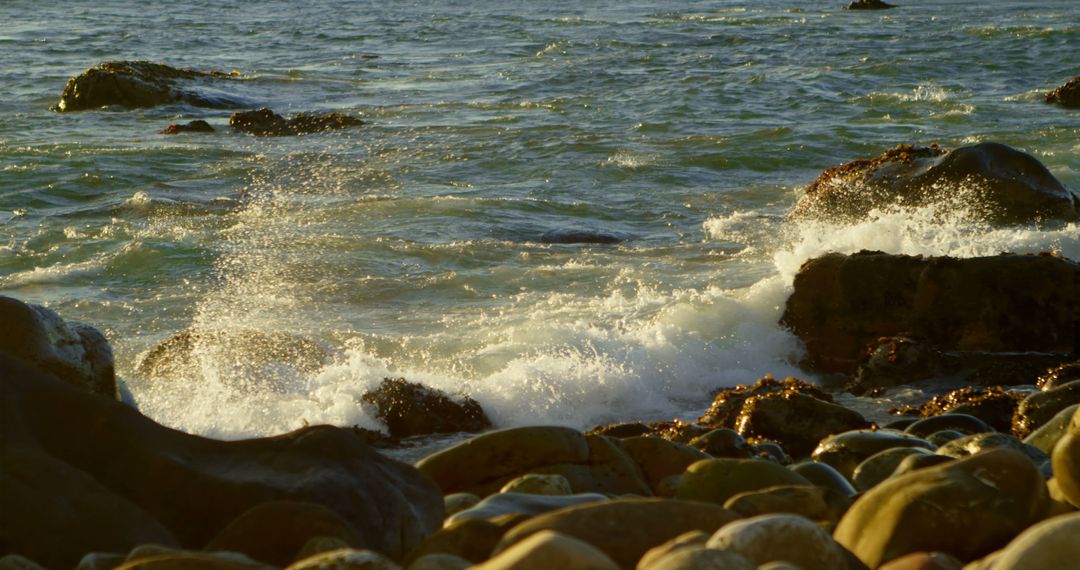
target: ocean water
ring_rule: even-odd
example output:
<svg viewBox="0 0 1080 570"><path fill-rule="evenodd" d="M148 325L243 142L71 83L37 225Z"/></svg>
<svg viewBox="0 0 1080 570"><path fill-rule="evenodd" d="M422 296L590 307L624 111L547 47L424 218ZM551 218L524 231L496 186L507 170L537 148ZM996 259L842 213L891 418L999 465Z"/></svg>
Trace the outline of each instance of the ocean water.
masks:
<svg viewBox="0 0 1080 570"><path fill-rule="evenodd" d="M875 249L899 253L965 256L1049 250L1080 258L1078 226L987 227L961 205L934 210L881 211L857 225L791 221L786 217L803 189L822 169L902 143L998 141L1034 154L1068 187L1080 191L1080 112L1045 105L1042 94L1080 72L1080 1L895 0L902 8L848 13L840 1L582 2L259 2L73 0L62 4L6 0L0 11L0 293L52 307L66 318L98 325L113 343L119 372L145 414L187 432L226 438L280 433L311 422L380 427L357 397L391 375L476 397L499 426L546 423L586 427L601 422L695 416L715 389L770 374L817 379L799 369L800 342L776 324L800 263L823 252ZM219 88L281 113L340 110L367 121L360 128L301 137L259 138L227 132L228 111L181 106L51 113L67 78L105 60L146 59L176 66L240 72ZM189 360L167 374L149 375L139 365L154 345L184 330L275 333L313 340L326 350L327 359L311 367L284 359L262 361L225 343L202 342ZM585 230L620 236L620 244L547 244L539 238L551 230ZM158 135L167 123L197 118L219 127L216 135Z"/></svg>

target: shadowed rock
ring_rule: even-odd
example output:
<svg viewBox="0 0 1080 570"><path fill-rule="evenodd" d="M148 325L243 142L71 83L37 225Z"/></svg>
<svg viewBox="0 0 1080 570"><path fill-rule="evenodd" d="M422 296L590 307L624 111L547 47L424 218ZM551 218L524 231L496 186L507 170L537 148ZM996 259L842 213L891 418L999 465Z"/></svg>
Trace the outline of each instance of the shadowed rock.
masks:
<svg viewBox="0 0 1080 570"><path fill-rule="evenodd" d="M230 118L229 126L235 130L258 136L281 136L302 135L363 125L363 121L355 117L341 113L327 113L323 114L305 113L300 113L288 119L275 113L267 107L256 110L233 113Z"/></svg>
<svg viewBox="0 0 1080 570"><path fill-rule="evenodd" d="M216 131L210 124L203 120L194 120L184 124L177 123L171 124L161 131L161 134L175 134L191 132L192 133L211 133Z"/></svg>
<svg viewBox="0 0 1080 570"><path fill-rule="evenodd" d="M243 106L243 101L205 89L208 83L232 76L218 72L204 72L187 69L178 69L162 64L145 61L115 61L103 63L84 72L79 76L69 79L59 102L52 109L56 111L65 112L95 109L105 106L116 105L132 108L149 107L180 102L202 107L227 108Z"/></svg>
<svg viewBox="0 0 1080 570"><path fill-rule="evenodd" d="M849 10L874 10L894 8L895 5L887 3L881 0L857 0L850 3L846 8Z"/></svg>
<svg viewBox="0 0 1080 570"><path fill-rule="evenodd" d="M555 244L614 244L621 243L624 239L613 234L597 231L565 229L559 229L546 232L540 236L540 243Z"/></svg>
<svg viewBox="0 0 1080 570"><path fill-rule="evenodd" d="M361 400L376 407L378 417L385 421L392 437L406 437L438 433L477 432L491 427L491 422L479 404L465 395L455 399L443 392L415 383L408 382L402 378L385 378L377 389L362 395Z"/></svg>
<svg viewBox="0 0 1080 570"><path fill-rule="evenodd" d="M1046 103L1055 103L1065 107L1074 108L1080 108L1080 75L1071 79L1065 84L1050 92L1045 97Z"/></svg>

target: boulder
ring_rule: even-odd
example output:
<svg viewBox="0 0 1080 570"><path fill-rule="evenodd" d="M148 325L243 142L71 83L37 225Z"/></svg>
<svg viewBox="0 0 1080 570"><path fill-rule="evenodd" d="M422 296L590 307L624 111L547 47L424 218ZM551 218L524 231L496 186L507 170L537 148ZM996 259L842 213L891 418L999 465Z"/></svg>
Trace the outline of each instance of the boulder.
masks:
<svg viewBox="0 0 1080 570"><path fill-rule="evenodd" d="M766 514L732 522L719 529L708 541L707 547L737 552L759 566L774 561L789 562L805 570L834 570L846 567L844 554L831 536L816 523L802 516L787 514Z"/></svg>
<svg viewBox="0 0 1080 570"><path fill-rule="evenodd" d="M977 454L988 449L1003 448L1013 449L1022 453L1030 459L1034 465L1041 466L1049 461L1049 456L1037 448L1024 443L1016 437L1009 434L993 433L982 433L967 436L951 441L940 447L935 453L952 457L961 458Z"/></svg>
<svg viewBox="0 0 1080 570"><path fill-rule="evenodd" d="M423 556L417 559L407 567L407 570L465 570L474 566L471 562L460 557L449 554L440 554L436 553Z"/></svg>
<svg viewBox="0 0 1080 570"><path fill-rule="evenodd" d="M925 437L926 441L938 447L940 447L951 441L962 438L968 435L956 430L942 430L931 433Z"/></svg>
<svg viewBox="0 0 1080 570"><path fill-rule="evenodd" d="M888 479L861 496L842 518L833 537L872 569L911 552L944 551L966 562L976 559L1002 547L1023 530L1041 518L1047 506L1048 498L1042 475L1023 454L1009 449L995 449L970 457Z"/></svg>
<svg viewBox="0 0 1080 570"><path fill-rule="evenodd" d="M1072 78L1063 85L1048 93L1045 97L1046 103L1055 103L1065 107L1076 108L1080 108L1080 76Z"/></svg>
<svg viewBox="0 0 1080 570"><path fill-rule="evenodd" d="M1076 411L1073 416L1065 433L1054 447L1051 457L1056 485L1062 496L1075 507L1080 508L1080 411Z"/></svg>
<svg viewBox="0 0 1080 570"><path fill-rule="evenodd" d="M328 507L319 504L296 501L278 500L259 504L246 511L227 525L206 545L205 550L241 552L260 562L280 567L288 566L313 537L332 537L349 547L359 547L365 542L363 537L350 523Z"/></svg>
<svg viewBox="0 0 1080 570"><path fill-rule="evenodd" d="M59 102L53 107L54 111L65 112L95 109L106 106L117 105L131 108L155 106L174 103L184 103L201 107L226 108L242 106L244 102L238 98L228 97L206 87L215 82L232 76L218 72L206 72L174 68L167 65L145 61L114 61L103 63L84 72L76 77L69 79Z"/></svg>
<svg viewBox="0 0 1080 570"><path fill-rule="evenodd" d="M916 552L893 560L882 566L879 570L962 570L963 564L951 556L945 553L937 552L930 553L926 552Z"/></svg>
<svg viewBox="0 0 1080 570"><path fill-rule="evenodd" d="M85 391L112 399L118 399L117 385L112 351L103 334L91 326L79 324L69 324L53 311L44 307L28 304L10 297L0 295L0 354L22 361L29 366L64 381Z"/></svg>
<svg viewBox="0 0 1080 570"><path fill-rule="evenodd" d="M857 492L849 480L833 467L825 463L814 461L806 461L789 466L789 469L802 476L816 486L833 490L845 496L853 496Z"/></svg>
<svg viewBox="0 0 1080 570"><path fill-rule="evenodd" d="M482 498L470 493L454 493L444 496L444 510L446 516L450 516L458 512L471 508L480 502Z"/></svg>
<svg viewBox="0 0 1080 570"><path fill-rule="evenodd" d="M789 391L753 396L746 399L738 417L736 428L742 436L753 439L767 438L779 442L785 451L798 458L807 457L822 439L834 434L870 427L870 423L859 413L838 405L799 392Z"/></svg>
<svg viewBox="0 0 1080 570"><path fill-rule="evenodd" d="M638 570L642 570L656 563L661 559L682 550L698 550L703 548L711 534L698 530L687 532L649 550L640 558L637 564Z"/></svg>
<svg viewBox="0 0 1080 570"><path fill-rule="evenodd" d="M679 478L675 490L675 499L709 502L721 505L736 494L781 485L796 485L813 486L810 482L799 474L775 463L761 460L716 458L702 460L690 465Z"/></svg>
<svg viewBox="0 0 1080 570"><path fill-rule="evenodd" d="M1080 380L1080 359L1072 362L1066 363L1048 370L1036 380L1037 387L1042 390L1047 390L1058 387L1075 380Z"/></svg>
<svg viewBox="0 0 1080 570"><path fill-rule="evenodd" d="M853 480L854 472L858 465L876 453L892 448L903 447L918 447L933 451L936 447L924 440L906 433L888 430L858 430L832 436L822 441L812 454L813 460L832 466L849 481Z"/></svg>
<svg viewBox="0 0 1080 570"><path fill-rule="evenodd" d="M940 376L945 374L945 357L938 349L923 341L904 336L880 337L867 345L856 369L852 383L848 386L848 390L857 395L873 389L902 385Z"/></svg>
<svg viewBox="0 0 1080 570"><path fill-rule="evenodd" d="M545 495L572 495L573 491L569 481L562 475L534 474L522 475L510 481L500 489L500 493L515 492L519 493Z"/></svg>
<svg viewBox="0 0 1080 570"><path fill-rule="evenodd" d="M442 525L442 495L429 479L411 467L381 455L347 430L325 426L310 427L271 438L224 442L202 438L165 428L119 402L95 396L0 354L0 417L4 418L0 463L5 481L0 486L0 532L9 546L51 567L72 567L89 551L125 551L137 544L157 542L199 549L242 513L263 502L286 499L323 505L354 526L367 547L398 557Z"/></svg>
<svg viewBox="0 0 1080 570"><path fill-rule="evenodd" d="M175 551L151 556L134 558L130 557L126 562L116 567L115 570L186 570L196 568L203 570L273 570L274 567L259 563L237 553L215 552L211 553L195 551Z"/></svg>
<svg viewBox="0 0 1080 570"><path fill-rule="evenodd" d="M846 9L851 10L874 10L894 8L895 5L887 3L882 0L855 0L847 5Z"/></svg>
<svg viewBox="0 0 1080 570"><path fill-rule="evenodd" d="M1027 436L1032 432L1051 420L1057 413L1070 406L1080 403L1080 381L1072 381L1050 389L1030 395L1020 403L1015 413L1013 421L1013 433L1022 438Z"/></svg>
<svg viewBox="0 0 1080 570"><path fill-rule="evenodd" d="M891 476L902 461L906 458L913 455L933 455L933 453L924 448L914 447L895 447L878 452L860 463L853 472L852 483L861 492L868 490Z"/></svg>
<svg viewBox="0 0 1080 570"><path fill-rule="evenodd" d="M520 514L528 516L535 516L551 511L582 504L607 500L606 496L595 493L588 493L569 495L545 495L511 492L504 492L491 495L479 502L476 506L459 512L446 519L446 524L450 525L459 521L471 519L486 520L491 520L497 517L509 514Z"/></svg>
<svg viewBox="0 0 1080 570"><path fill-rule="evenodd" d="M577 570L618 570L619 566L605 553L587 542L565 534L548 530L537 532L504 550L485 563L475 566L475 570L548 570L562 568L571 568Z"/></svg>
<svg viewBox="0 0 1080 570"><path fill-rule="evenodd" d="M230 117L229 126L237 131L259 136L288 136L303 135L364 125L363 121L353 116L337 112L320 114L308 113L300 113L288 119L275 113L267 107L256 110L233 113Z"/></svg>
<svg viewBox="0 0 1080 570"><path fill-rule="evenodd" d="M405 557L404 564L409 565L420 557L435 554L445 554L457 556L473 563L479 563L488 559L505 532L504 528L494 522L484 519L474 519L469 518L449 523L443 528L425 539Z"/></svg>
<svg viewBox="0 0 1080 570"><path fill-rule="evenodd" d="M1074 567L1080 559L1080 526L1080 511L1050 518L1032 526L1015 538L995 559L992 568L1003 570L1017 568L1028 570L1053 570Z"/></svg>
<svg viewBox="0 0 1080 570"><path fill-rule="evenodd" d="M622 499L571 507L541 515L524 522L509 530L502 540L497 550L502 551L538 532L552 530L587 542L605 553L622 568L633 568L646 551L671 539L693 530L711 533L737 518L736 514L717 505L697 502L666 499Z"/></svg>
<svg viewBox="0 0 1080 570"><path fill-rule="evenodd" d="M1080 408L1080 404L1074 404L1060 411L1050 420L1045 423L1026 437L1023 442L1037 448L1049 456L1056 444L1067 431L1071 419Z"/></svg>
<svg viewBox="0 0 1080 570"><path fill-rule="evenodd" d="M755 570L759 567L737 552L730 550L720 550L699 545L695 547L678 549L650 560L647 564L643 561L637 565L637 570Z"/></svg>
<svg viewBox="0 0 1080 570"><path fill-rule="evenodd" d="M364 394L360 400L375 407L377 417L386 423L392 437L407 437L440 433L477 432L491 427L491 422L479 404L470 397L462 395L454 398L441 391L408 381L403 378L385 378L377 388Z"/></svg>
<svg viewBox="0 0 1080 570"><path fill-rule="evenodd" d="M1003 432L1011 432L1013 416L1021 401L1027 396L1023 393L1003 390L999 387L965 387L934 397L918 406L905 406L901 408L890 410L890 413L929 417L945 414L966 414L980 419L996 431Z"/></svg>
<svg viewBox="0 0 1080 570"><path fill-rule="evenodd" d="M573 492L580 493L601 493L617 495L628 494L650 496L654 493L645 481L645 475L632 457L628 454L622 441L604 436L589 434L586 438L589 450L589 457L586 464L555 464L535 468L533 475L541 476L545 475L562 477L567 480Z"/></svg>
<svg viewBox="0 0 1080 570"><path fill-rule="evenodd" d="M889 477L897 477L919 469L936 466L956 460L956 457L934 454L911 454L902 458Z"/></svg>
<svg viewBox="0 0 1080 570"><path fill-rule="evenodd" d="M707 454L688 445L662 439L658 437L642 436L622 439L623 448L640 468L649 487L655 494L660 495L664 480L672 476L678 475L684 472L688 466L698 461L709 458Z"/></svg>
<svg viewBox="0 0 1080 570"><path fill-rule="evenodd" d="M803 364L813 370L849 374L855 371L864 349L881 337L904 335L922 339L943 351L998 353L1020 359L1029 351L1075 357L1080 337L1080 264L1052 255L1004 255L963 259L898 255L864 251L851 255L829 254L807 261L797 274L781 323L790 328L806 345L807 357Z"/></svg>
<svg viewBox="0 0 1080 570"><path fill-rule="evenodd" d="M164 134L170 135L184 133L212 133L216 131L211 125L204 120L194 120L184 124L174 123L169 125L160 132Z"/></svg>
<svg viewBox="0 0 1080 570"><path fill-rule="evenodd" d="M722 506L744 517L782 513L798 515L831 526L838 522L852 502L851 496L827 487L795 485L782 485L738 494L728 499Z"/></svg>
<svg viewBox="0 0 1080 570"><path fill-rule="evenodd" d="M974 434L996 431L982 420L969 414L949 413L922 419L915 422L904 429L905 433L924 438L942 430L954 430L966 434Z"/></svg>
<svg viewBox="0 0 1080 570"><path fill-rule="evenodd" d="M749 458L753 456L755 451L737 431L727 428L717 428L703 435L696 437L689 442L690 446L700 450L712 457L743 458Z"/></svg>
<svg viewBox="0 0 1080 570"><path fill-rule="evenodd" d="M1063 185L1033 156L1003 144L987 142L947 150L934 145L927 147L899 145L872 159L859 159L826 170L808 187L793 212L794 217L820 218L830 221L854 221L867 217L872 210L900 207L920 207L930 204L945 204L951 209L966 208L971 215L1000 224L1020 224L1050 219L1072 221L1080 214L1080 200Z"/></svg>
<svg viewBox="0 0 1080 570"><path fill-rule="evenodd" d="M609 437L620 439L644 435L653 434L656 430L652 427L641 422L628 422L602 425L595 426L586 433L588 435L603 435Z"/></svg>
<svg viewBox="0 0 1080 570"><path fill-rule="evenodd" d="M769 374L752 385L740 385L719 391L715 396L709 408L703 416L698 419L698 423L714 428L735 428L741 411L746 400L753 396L775 393L797 392L811 396L826 402L832 402L832 397L817 387L796 378L790 377L782 381L778 381Z"/></svg>
<svg viewBox="0 0 1080 570"><path fill-rule="evenodd" d="M344 548L322 553L298 561L288 566L286 570L401 570L401 567L392 560L380 553L368 550Z"/></svg>

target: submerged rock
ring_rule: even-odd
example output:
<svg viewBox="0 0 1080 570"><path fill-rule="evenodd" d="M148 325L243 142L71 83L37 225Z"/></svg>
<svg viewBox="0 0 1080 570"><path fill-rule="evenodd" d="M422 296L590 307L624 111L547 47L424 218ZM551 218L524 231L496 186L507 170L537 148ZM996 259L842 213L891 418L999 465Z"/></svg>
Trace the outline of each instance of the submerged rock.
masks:
<svg viewBox="0 0 1080 570"><path fill-rule="evenodd" d="M194 120L184 124L177 123L171 124L161 131L161 134L165 134L169 135L189 132L194 133L212 133L216 131L211 125L204 120Z"/></svg>
<svg viewBox="0 0 1080 570"><path fill-rule="evenodd" d="M230 117L229 126L235 130L258 136L280 136L301 135L346 128L362 125L363 121L355 117L341 113L325 113L321 114L307 113L300 113L288 119L275 113L267 107L256 110L233 113Z"/></svg>
<svg viewBox="0 0 1080 570"><path fill-rule="evenodd" d="M180 102L202 107L225 108L243 106L243 101L200 89L200 84L232 76L218 72L206 72L174 68L167 65L145 61L114 61L103 63L84 72L77 77L69 79L59 102L52 108L56 111L65 112L94 109L111 105L118 105L126 107L149 107Z"/></svg>
<svg viewBox="0 0 1080 570"><path fill-rule="evenodd" d="M361 401L375 406L377 417L386 423L392 437L406 437L439 433L476 432L491 427L491 422L479 404L468 396L451 397L442 391L407 381L403 378L386 378L376 389L366 393L361 397Z"/></svg>
<svg viewBox="0 0 1080 570"><path fill-rule="evenodd" d="M851 221L865 218L871 210L893 207L919 207L931 204L948 204L950 209L965 208L977 216L996 223L1014 224L1051 219L1071 221L1080 216L1080 199L1066 188L1035 157L1002 144L987 142L960 147L950 151L934 145L927 147L899 145L872 159L860 159L826 170L809 186L793 212L792 216Z"/></svg>
<svg viewBox="0 0 1080 570"><path fill-rule="evenodd" d="M1063 85L1048 93L1045 97L1046 103L1055 103L1065 107L1076 108L1080 108L1080 75L1071 79Z"/></svg>
<svg viewBox="0 0 1080 570"><path fill-rule="evenodd" d="M617 244L622 242L623 238L611 233L589 230L558 229L548 231L541 235L540 242L550 244Z"/></svg>
<svg viewBox="0 0 1080 570"><path fill-rule="evenodd" d="M856 0L847 5L846 9L851 10L873 10L894 8L895 5L886 3L882 0Z"/></svg>

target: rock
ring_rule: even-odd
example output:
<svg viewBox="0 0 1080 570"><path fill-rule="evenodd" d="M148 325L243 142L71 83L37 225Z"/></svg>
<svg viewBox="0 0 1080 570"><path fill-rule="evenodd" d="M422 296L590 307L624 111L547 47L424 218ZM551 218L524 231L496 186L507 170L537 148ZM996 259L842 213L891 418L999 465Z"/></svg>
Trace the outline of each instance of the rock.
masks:
<svg viewBox="0 0 1080 570"><path fill-rule="evenodd" d="M804 365L817 371L850 374L855 370L864 348L880 338L903 334L925 340L941 351L1013 353L1010 358L1023 359L1028 351L1071 355L1080 342L1080 264L1050 255L1007 255L961 259L945 257L925 258L866 251L850 255L829 254L807 261L795 277L793 290L781 321L804 341L808 353Z"/></svg>
<svg viewBox="0 0 1080 570"><path fill-rule="evenodd" d="M898 477L909 472L954 461L957 459L949 456L934 454L927 455L921 454L912 454L903 458L893 471L890 477Z"/></svg>
<svg viewBox="0 0 1080 570"><path fill-rule="evenodd" d="M10 297L0 296L0 322L5 323L0 329L0 354L22 361L29 366L60 379L87 392L104 396L111 399L118 399L118 394L111 348L100 331L87 325L69 324L53 311L44 307L27 304Z"/></svg>
<svg viewBox="0 0 1080 570"><path fill-rule="evenodd" d="M709 502L722 505L730 498L740 493L758 490L779 485L813 485L809 481L800 475L777 464L767 461L719 458L702 460L690 465L679 479L675 491L675 499Z"/></svg>
<svg viewBox="0 0 1080 570"><path fill-rule="evenodd" d="M1073 416L1065 433L1054 448L1051 456L1054 475L1054 479L1061 494L1074 506L1080 508L1080 411L1076 411Z"/></svg>
<svg viewBox="0 0 1080 570"><path fill-rule="evenodd" d="M899 447L921 447L932 451L936 448L928 442L906 433L883 430L876 431L866 430L857 430L836 435L823 440L812 454L814 460L831 466L851 482L857 466L871 456L887 449Z"/></svg>
<svg viewBox="0 0 1080 570"><path fill-rule="evenodd" d="M273 567L258 563L240 554L222 552L210 553L194 551L176 551L176 552L132 559L130 556L128 561L116 567L116 570L185 570L196 568L203 570L272 570Z"/></svg>
<svg viewBox="0 0 1080 570"><path fill-rule="evenodd" d="M967 208L971 214L999 224L1019 224L1051 219L1071 221L1077 219L1080 201L1033 156L1000 143L984 142L947 150L934 145L927 147L899 145L872 159L858 159L824 171L806 190L793 212L793 216L849 221L864 219L872 210L900 207L920 207L930 204L942 204L952 209Z"/></svg>
<svg viewBox="0 0 1080 570"><path fill-rule="evenodd" d="M666 478L683 473L688 466L709 456L703 452L686 445L651 436L642 436L623 439L622 443L626 452L640 468L648 485L655 494L660 495L662 483Z"/></svg>
<svg viewBox="0 0 1080 570"><path fill-rule="evenodd" d="M787 514L768 514L739 520L728 524L717 531L708 541L707 547L736 551L757 565L775 561L784 561L792 563L806 570L835 570L846 566L844 555L829 534L812 521L804 517Z"/></svg>
<svg viewBox="0 0 1080 570"><path fill-rule="evenodd" d="M120 553L91 552L81 558L74 570L112 570L125 562L127 555Z"/></svg>
<svg viewBox="0 0 1080 570"><path fill-rule="evenodd" d="M870 489L891 476L902 461L907 457L913 455L932 455L934 453L923 448L913 447L895 447L878 452L859 464L853 473L852 481L856 489L862 492Z"/></svg>
<svg viewBox="0 0 1080 570"><path fill-rule="evenodd" d="M656 563L661 559L669 555L682 550L695 550L703 548L708 539L710 534L697 530L693 530L678 536L647 551L639 560L637 564L637 569L642 570Z"/></svg>
<svg viewBox="0 0 1080 570"><path fill-rule="evenodd" d="M559 568L570 568L584 570L618 570L619 566L601 550L586 542L565 534L548 530L542 530L514 544L486 562L475 567L476 570L549 570Z"/></svg>
<svg viewBox="0 0 1080 570"><path fill-rule="evenodd" d="M754 450L739 433L732 429L725 428L713 429L705 434L694 438L689 442L690 446L700 450L712 457L741 458L751 458L754 454Z"/></svg>
<svg viewBox="0 0 1080 570"><path fill-rule="evenodd" d="M1045 97L1046 103L1055 103L1065 107L1080 108L1080 75L1071 79L1063 85L1048 93Z"/></svg>
<svg viewBox="0 0 1080 570"><path fill-rule="evenodd" d="M785 453L784 449L778 443L767 440L762 440L752 446L754 452L754 456L758 459L771 461L786 466L792 463L791 457Z"/></svg>
<svg viewBox="0 0 1080 570"><path fill-rule="evenodd" d="M961 458L973 455L989 449L1002 448L1012 449L1021 452L1031 460L1034 465L1039 466L1047 463L1050 458L1042 451L1032 446L1025 444L1014 436L1008 434L992 433L975 434L952 441L937 449L937 454L954 457Z"/></svg>
<svg viewBox="0 0 1080 570"><path fill-rule="evenodd" d="M548 231L542 234L540 238L540 243L555 244L614 244L621 243L624 239L614 234L599 231L566 229L557 229Z"/></svg>
<svg viewBox="0 0 1080 570"><path fill-rule="evenodd" d="M895 5L886 3L882 0L856 0L847 5L846 9L851 10L873 10L894 8Z"/></svg>
<svg viewBox="0 0 1080 570"><path fill-rule="evenodd" d="M1074 404L1057 413L1052 419L1045 423L1025 438L1023 442L1037 448L1047 455L1050 455L1054 447L1061 438L1066 432L1071 419L1080 408L1080 404Z"/></svg>
<svg viewBox="0 0 1080 570"><path fill-rule="evenodd" d="M506 531L500 525L488 520L468 518L449 523L442 529L428 537L407 555L404 562L407 566L421 557L436 554L453 555L476 564L488 559Z"/></svg>
<svg viewBox="0 0 1080 570"><path fill-rule="evenodd" d="M243 101L207 91L201 91L199 87L229 76L221 73L212 73L176 68L161 64L144 61L115 61L103 63L84 72L77 77L69 79L59 102L53 107L54 111L65 112L95 109L105 106L116 105L127 107L149 107L180 102L201 107L225 108L241 106Z"/></svg>
<svg viewBox="0 0 1080 570"><path fill-rule="evenodd" d="M911 406L890 410L890 413L897 413L927 417L947 414L966 414L979 418L995 430L1001 432L1011 432L1013 415L1019 404L1026 396L1019 392L1009 392L997 387L992 388L980 387L965 387L933 398L917 407Z"/></svg>
<svg viewBox="0 0 1080 570"><path fill-rule="evenodd" d="M452 493L507 476L528 473L539 467L563 463L586 464L589 459L589 446L585 436L574 429L556 426L528 426L491 431L430 455L417 462L416 467L435 481L445 493Z"/></svg>
<svg viewBox="0 0 1080 570"><path fill-rule="evenodd" d="M1064 364L1048 370L1036 380L1037 387L1042 390L1047 390L1058 387L1075 380L1080 380L1080 360Z"/></svg>
<svg viewBox="0 0 1080 570"><path fill-rule="evenodd" d="M903 555L921 551L943 551L967 562L1000 548L1024 529L1040 519L1047 505L1047 495L1042 475L1023 454L1009 449L995 449L970 457L888 479L861 496L842 518L833 537L872 569Z"/></svg>
<svg viewBox="0 0 1080 570"><path fill-rule="evenodd" d="M936 431L925 437L926 440L933 445L939 447L949 442L965 437L967 434L954 430L943 430L939 431Z"/></svg>
<svg viewBox="0 0 1080 570"><path fill-rule="evenodd" d="M444 497L444 510L446 517L461 511L471 508L480 502L482 498L470 493L453 493Z"/></svg>
<svg viewBox="0 0 1080 570"><path fill-rule="evenodd" d="M767 438L777 440L786 451L797 457L806 457L813 451L819 441L831 435L847 431L870 427L870 423L859 413L829 402L804 394L789 391L755 396L746 399L738 418L736 428L741 435L754 439Z"/></svg>
<svg viewBox="0 0 1080 570"><path fill-rule="evenodd" d="M281 567L288 566L313 537L330 537L338 539L349 547L363 546L364 539L356 529L334 511L322 505L296 501L280 500L261 503L246 511L227 525L206 545L205 550L241 552L258 561Z"/></svg>
<svg viewBox="0 0 1080 570"><path fill-rule="evenodd" d="M527 474L514 479L501 488L499 493L515 492L519 493L545 495L569 495L574 494L569 482L565 477L558 475Z"/></svg>
<svg viewBox="0 0 1080 570"><path fill-rule="evenodd" d="M851 496L827 487L783 485L738 494L725 501L724 507L744 517L750 517L767 514L778 514L783 513L797 515L822 523L834 525L838 522L852 502Z"/></svg>
<svg viewBox="0 0 1080 570"><path fill-rule="evenodd" d="M338 549L300 560L288 566L286 570L401 570L401 567L382 554L369 550L345 549Z"/></svg>
<svg viewBox="0 0 1080 570"><path fill-rule="evenodd" d="M581 504L607 500L606 496L595 493L589 493L569 495L545 495L508 492L502 492L490 496L482 500L474 507L459 512L447 518L445 523L449 525L467 519L477 519L490 520L502 515L511 514L523 514L529 516L536 516L547 512Z"/></svg>
<svg viewBox="0 0 1080 570"><path fill-rule="evenodd" d="M904 336L880 337L866 347L855 372L854 379L848 388L852 393L860 394L872 388L902 385L942 375L944 371L944 357L937 349L925 342Z"/></svg>
<svg viewBox="0 0 1080 570"><path fill-rule="evenodd" d="M25 557L15 554L8 554L0 557L0 570L46 570L44 567Z"/></svg>
<svg viewBox="0 0 1080 570"><path fill-rule="evenodd" d="M665 499L622 499L571 507L541 515L524 522L509 530L502 540L497 550L502 551L540 531L551 530L576 538L597 547L623 568L632 568L646 551L675 537L694 530L710 533L737 518L734 513L717 505L696 502Z"/></svg>
<svg viewBox="0 0 1080 570"><path fill-rule="evenodd" d="M92 551L128 551L135 545L156 542L199 549L238 515L263 502L285 499L315 503L328 508L356 527L367 547L398 557L442 525L442 496L430 480L409 466L380 455L347 430L325 426L306 428L271 438L224 442L189 435L159 425L119 402L94 396L0 354L0 417L4 417L4 445L0 447L0 501L5 507L0 522L0 533L11 546L51 567L73 567L84 553Z"/></svg>
<svg viewBox="0 0 1080 570"><path fill-rule="evenodd" d="M295 557L295 561L297 561L312 557L316 555L337 550L351 548L350 544L340 538L329 536L315 536L307 541Z"/></svg>
<svg viewBox="0 0 1080 570"><path fill-rule="evenodd" d="M968 434L973 434L996 431L979 418L966 414L959 414L953 413L940 415L919 420L906 428L905 433L924 438L936 432L944 430L953 430Z"/></svg>
<svg viewBox="0 0 1080 570"><path fill-rule="evenodd" d="M476 432L492 427L490 420L476 401L464 395L453 398L442 391L407 381L403 378L385 378L377 388L364 394L360 400L376 408L376 416L387 424L391 437L406 437L439 433Z"/></svg>
<svg viewBox="0 0 1080 570"><path fill-rule="evenodd" d="M230 117L229 126L235 130L246 133L259 136L288 136L303 135L364 125L363 121L355 117L341 113L327 113L323 114L301 113L287 119L267 108L262 108L257 110L232 113Z"/></svg>
<svg viewBox="0 0 1080 570"><path fill-rule="evenodd" d="M586 439L589 447L589 458L586 464L558 464L539 467L534 470L536 475L549 475L560 476L567 480L573 492L580 493L602 493L615 495L630 494L650 496L654 493L645 481L643 473L632 457L627 453L624 445L620 440L598 435L587 435Z"/></svg>
<svg viewBox="0 0 1080 570"><path fill-rule="evenodd" d="M707 433L713 428L708 426L683 421L676 419L671 421L653 422L648 425L654 430L653 434L661 438L678 443L688 444L691 440Z"/></svg>
<svg viewBox="0 0 1080 570"><path fill-rule="evenodd" d="M649 564L639 563L636 570L756 570L757 566L737 552L729 550L722 550L698 546L698 547L680 549L656 559Z"/></svg>
<svg viewBox="0 0 1080 570"><path fill-rule="evenodd" d="M771 375L767 375L752 385L741 385L719 391L715 396L709 410L697 421L701 424L715 428L733 428L737 425L739 415L746 400L753 396L782 392L796 392L805 394L827 402L832 402L832 397L818 388L804 381L792 377L781 381L776 380Z"/></svg>
<svg viewBox="0 0 1080 570"><path fill-rule="evenodd" d="M465 570L473 566L471 562L460 557L448 554L429 554L417 559L407 567L407 570Z"/></svg>
<svg viewBox="0 0 1080 570"><path fill-rule="evenodd" d="M194 133L210 133L215 132L214 128L204 120L194 120L184 124L175 123L171 124L162 130L160 134L165 134L170 135L189 132Z"/></svg>
<svg viewBox="0 0 1080 570"><path fill-rule="evenodd" d="M830 489L846 496L856 495L856 491L852 484L838 471L833 467L827 464L814 461L805 461L788 467L794 472L804 477L816 486Z"/></svg>
<svg viewBox="0 0 1080 570"><path fill-rule="evenodd" d="M626 423L622 423L603 425L597 426L585 433L588 435L602 435L620 439L655 433L655 429L647 425L640 422L630 422Z"/></svg>
<svg viewBox="0 0 1080 570"><path fill-rule="evenodd" d="M917 552L900 557L881 566L881 570L962 570L963 564L950 555L940 552Z"/></svg>
<svg viewBox="0 0 1080 570"><path fill-rule="evenodd" d="M1032 432L1049 421L1062 410L1072 405L1080 404L1080 381L1072 381L1054 388L1030 395L1019 404L1013 420L1013 433L1022 438L1027 436Z"/></svg>
<svg viewBox="0 0 1080 570"><path fill-rule="evenodd" d="M1080 513L1071 513L1050 518L1030 527L1010 542L994 561L992 569L1052 570L1075 567L1080 555L1080 543L1077 539L1080 534Z"/></svg>

